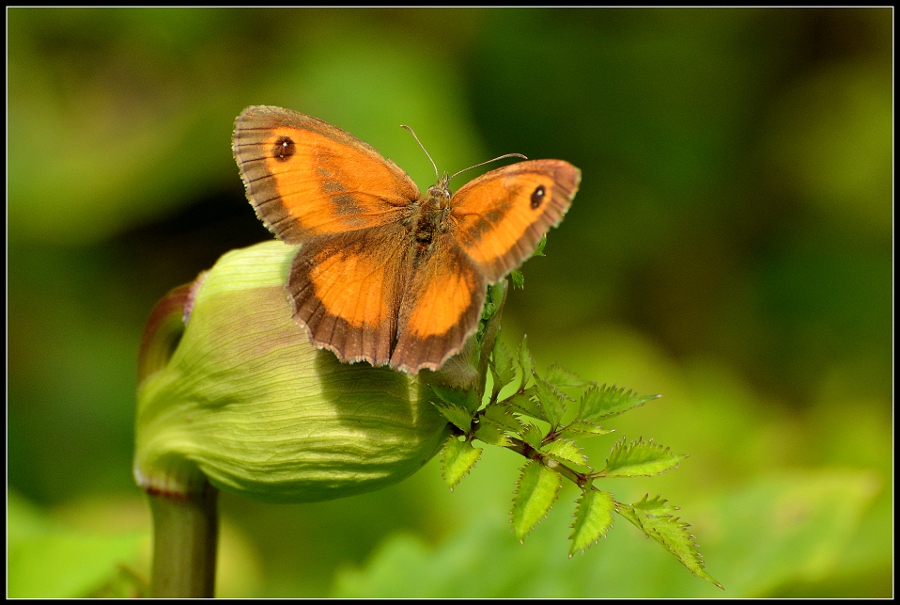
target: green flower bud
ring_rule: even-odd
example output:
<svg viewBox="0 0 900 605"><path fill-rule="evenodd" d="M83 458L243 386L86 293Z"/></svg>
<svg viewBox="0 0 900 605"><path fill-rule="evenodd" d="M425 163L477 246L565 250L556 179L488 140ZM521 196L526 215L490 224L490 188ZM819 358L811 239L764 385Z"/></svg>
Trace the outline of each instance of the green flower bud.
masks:
<svg viewBox="0 0 900 605"><path fill-rule="evenodd" d="M473 341L438 373L422 371L416 377L363 363L343 364L329 351L316 349L293 317L284 286L297 247L272 241L226 254L191 286L174 290L153 312L142 347L136 426L134 473L138 484L152 493L187 494L198 492L207 480L215 486L258 499L286 502L325 500L377 489L407 477L426 463L440 448L449 433L449 426L430 401L435 399L429 382L478 388L480 361Z"/></svg>

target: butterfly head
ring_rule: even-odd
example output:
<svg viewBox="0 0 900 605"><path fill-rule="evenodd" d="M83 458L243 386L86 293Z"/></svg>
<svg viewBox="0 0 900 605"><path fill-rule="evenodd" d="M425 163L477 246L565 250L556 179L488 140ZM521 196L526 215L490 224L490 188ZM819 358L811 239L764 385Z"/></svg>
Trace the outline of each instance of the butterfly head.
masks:
<svg viewBox="0 0 900 605"><path fill-rule="evenodd" d="M448 206L452 193L449 187L450 175L445 172L439 179L437 183L429 187L428 192L429 196L438 202L439 206L443 208Z"/></svg>
<svg viewBox="0 0 900 605"><path fill-rule="evenodd" d="M476 168L495 161L511 157L519 157L527 160L528 159L525 155L517 153L506 154L461 170L451 176L446 172L440 174L434 161L411 127L407 125L401 125L401 127L409 131L425 153L434 168L435 173L438 177L438 183L428 188L428 198L434 201L441 210L447 211L449 208L449 201L452 195L449 185L449 181L463 172Z"/></svg>

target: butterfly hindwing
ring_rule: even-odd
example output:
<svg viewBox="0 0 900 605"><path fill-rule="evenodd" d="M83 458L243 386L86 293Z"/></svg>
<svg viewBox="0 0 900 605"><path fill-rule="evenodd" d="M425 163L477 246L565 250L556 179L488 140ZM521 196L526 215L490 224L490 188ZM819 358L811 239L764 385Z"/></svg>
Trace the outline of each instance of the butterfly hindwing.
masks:
<svg viewBox="0 0 900 605"><path fill-rule="evenodd" d="M477 327L486 293L486 282L483 274L449 234L443 234L435 239L428 254L422 257L413 274L409 285L404 291L399 314L398 339L391 360L392 368L414 373L422 366L436 371L451 356L460 350Z"/></svg>
<svg viewBox="0 0 900 605"><path fill-rule="evenodd" d="M318 346L330 349L344 362L365 360L376 366L388 364L396 337L400 302L411 272L410 242L407 232L399 225L389 225L376 228L317 238L302 246L292 264L288 282L288 290L294 306L294 314L306 327L311 340Z"/></svg>

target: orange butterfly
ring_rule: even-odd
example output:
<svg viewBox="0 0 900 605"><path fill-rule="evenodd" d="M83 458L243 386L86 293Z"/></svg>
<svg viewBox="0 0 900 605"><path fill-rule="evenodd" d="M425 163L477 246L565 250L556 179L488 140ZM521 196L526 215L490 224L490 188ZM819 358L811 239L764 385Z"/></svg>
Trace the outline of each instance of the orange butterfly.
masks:
<svg viewBox="0 0 900 605"><path fill-rule="evenodd" d="M581 171L563 160L541 160L520 162L488 172L451 195L446 172L423 196L405 171L350 134L319 119L275 106L250 106L236 120L232 148L251 204L264 224L287 244L303 244L292 263L287 285L295 318L305 327L313 344L332 351L344 362L365 361L414 374L423 368L435 370L461 349L477 327L488 284L498 282L530 256L549 227L559 225L578 188Z"/></svg>

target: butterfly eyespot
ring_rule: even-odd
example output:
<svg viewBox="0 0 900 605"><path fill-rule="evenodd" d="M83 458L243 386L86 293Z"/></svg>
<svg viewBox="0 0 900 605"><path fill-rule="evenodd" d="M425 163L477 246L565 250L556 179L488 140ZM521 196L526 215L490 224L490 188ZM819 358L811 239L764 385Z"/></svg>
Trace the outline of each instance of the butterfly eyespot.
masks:
<svg viewBox="0 0 900 605"><path fill-rule="evenodd" d="M541 205L545 196L546 191L544 185L539 185L534 191L531 196L531 209L537 209Z"/></svg>
<svg viewBox="0 0 900 605"><path fill-rule="evenodd" d="M286 161L295 154L296 150L294 141L290 137L282 136L277 139L273 148L273 157L282 161Z"/></svg>

